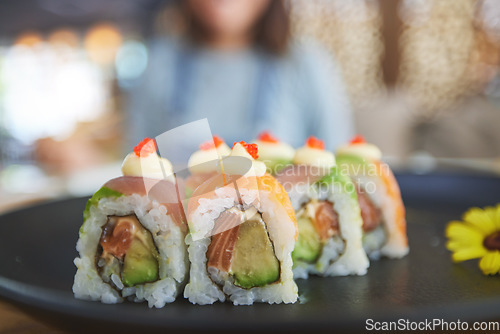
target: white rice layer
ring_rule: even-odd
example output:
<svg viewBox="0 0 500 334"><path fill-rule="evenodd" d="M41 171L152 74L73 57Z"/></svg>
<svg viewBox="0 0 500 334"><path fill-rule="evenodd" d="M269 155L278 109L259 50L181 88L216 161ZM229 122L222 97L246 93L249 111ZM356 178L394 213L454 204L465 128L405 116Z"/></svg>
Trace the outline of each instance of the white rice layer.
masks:
<svg viewBox="0 0 500 334"><path fill-rule="evenodd" d="M318 191L315 187L310 187L306 190L303 189L290 191L290 196L295 198L291 201L296 204L298 210L302 204L314 199L321 200L328 200L334 204L334 210L338 213L340 235L331 237L324 245L320 257L314 264L309 264L301 261L295 262L294 275L295 278L307 278L309 273L324 276L332 276L365 275L369 266L369 261L362 245L362 220L357 200L343 191L342 187L330 186L331 187L322 188Z"/></svg>
<svg viewBox="0 0 500 334"><path fill-rule="evenodd" d="M73 291L76 298L97 301L105 303L120 303L126 298L135 302L147 301L150 307L162 308L166 303L173 302L178 294L180 287L185 280L188 267L187 256L184 241L184 233L172 220L168 214L166 207L144 196L134 195L115 198L104 198L99 201L98 205L91 207L89 218L84 222L76 248L80 255L73 261L78 269L74 279ZM116 289L109 283L104 282L96 269L95 258L103 227L107 222L107 216L125 216L135 214L144 228L148 230L152 236L159 253L159 281L143 284L132 287L124 287L118 275L112 275L111 279Z"/></svg>
<svg viewBox="0 0 500 334"><path fill-rule="evenodd" d="M386 236L384 226L380 225L373 230L369 232L365 232L363 236L363 247L367 255L369 256L370 260L376 260L380 259L381 255L380 251L386 241Z"/></svg>
<svg viewBox="0 0 500 334"><path fill-rule="evenodd" d="M277 258L280 263L280 281L261 287L256 287L249 289L244 289L234 285L231 278L224 273L208 273L206 253L211 241L210 234L214 227L215 221L221 213L237 204L236 192L230 187L218 188L212 197L200 199L200 205L189 218L190 232L186 238L191 265L190 274L190 280L185 289L184 294L192 303L204 305L228 299L236 305L248 305L254 302L281 303L292 303L297 300L298 290L293 278L291 253L295 243L295 228L294 223L280 204L272 198L273 194L255 190L239 189L240 194L244 209L254 207L261 213L264 221ZM215 277L216 283L210 276Z"/></svg>

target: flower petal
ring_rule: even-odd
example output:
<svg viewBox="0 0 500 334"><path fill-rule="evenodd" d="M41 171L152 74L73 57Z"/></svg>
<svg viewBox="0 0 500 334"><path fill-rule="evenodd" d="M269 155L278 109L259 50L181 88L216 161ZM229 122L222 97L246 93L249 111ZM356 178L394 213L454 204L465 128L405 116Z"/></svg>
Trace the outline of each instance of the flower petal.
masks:
<svg viewBox="0 0 500 334"><path fill-rule="evenodd" d="M489 211L491 219L492 219L495 225L497 230L500 231L500 204L495 207L492 207L490 211Z"/></svg>
<svg viewBox="0 0 500 334"><path fill-rule="evenodd" d="M481 260L479 264L479 266L482 271L485 275L492 275L497 274L500 270L500 253L499 251L496 251L492 252L488 252Z"/></svg>
<svg viewBox="0 0 500 334"><path fill-rule="evenodd" d="M457 221L452 221L447 225L446 230L446 236L452 240L459 242L463 241L465 243L469 243L470 239L476 241L481 245L485 236L481 232L474 228L461 222Z"/></svg>
<svg viewBox="0 0 500 334"><path fill-rule="evenodd" d="M453 252L459 250L463 248L484 247L482 244L482 240L476 240L470 239L468 240L449 240L446 244L447 249Z"/></svg>
<svg viewBox="0 0 500 334"><path fill-rule="evenodd" d="M481 246L476 247L462 248L456 251L452 254L452 260L455 262L460 262L468 260L482 257L488 253L488 252L485 248Z"/></svg>
<svg viewBox="0 0 500 334"><path fill-rule="evenodd" d="M497 230L496 225L487 211L479 208L471 208L464 214L463 218L466 224L474 227L480 231L486 236L493 233Z"/></svg>

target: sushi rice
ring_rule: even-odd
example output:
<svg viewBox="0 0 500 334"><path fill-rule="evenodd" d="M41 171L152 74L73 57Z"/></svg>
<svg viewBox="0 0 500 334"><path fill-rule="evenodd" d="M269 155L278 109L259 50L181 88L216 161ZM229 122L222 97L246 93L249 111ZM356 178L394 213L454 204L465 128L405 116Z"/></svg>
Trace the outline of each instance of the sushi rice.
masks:
<svg viewBox="0 0 500 334"><path fill-rule="evenodd" d="M98 204L90 207L89 216L85 221L80 231L80 238L76 246L79 256L73 261L78 269L74 279L73 291L76 298L87 300L98 301L109 304L119 303L126 299L135 302L147 301L149 306L159 308L175 300L186 276L188 265L184 242L184 234L168 214L166 207L147 197L133 194L129 196L113 197L105 197L99 200ZM114 273L111 277L111 282L104 281L105 277L99 275L96 265L96 254L104 226L107 222L108 216L125 216L135 214L144 228L148 230L151 234L159 254L159 280L155 282L142 284L131 287L124 287L120 277Z"/></svg>
<svg viewBox="0 0 500 334"><path fill-rule="evenodd" d="M191 265L190 274L190 280L185 289L184 295L190 302L203 305L219 301L223 302L227 298L235 305L249 305L255 302L276 303L292 303L297 300L298 290L293 278L291 253L294 247L296 231L293 227L294 223L278 201L274 197L275 193L254 189L238 189L243 204L237 204L237 195L234 188L228 186L216 189L211 197L198 199L200 205L188 217L190 232L186 238ZM211 267L207 271L207 258L206 254L211 241L210 235L215 226L215 222L221 213L238 205L243 210L254 208L261 214L274 249L275 255L280 265L280 277L278 281L264 286L247 289L236 286L232 277Z"/></svg>

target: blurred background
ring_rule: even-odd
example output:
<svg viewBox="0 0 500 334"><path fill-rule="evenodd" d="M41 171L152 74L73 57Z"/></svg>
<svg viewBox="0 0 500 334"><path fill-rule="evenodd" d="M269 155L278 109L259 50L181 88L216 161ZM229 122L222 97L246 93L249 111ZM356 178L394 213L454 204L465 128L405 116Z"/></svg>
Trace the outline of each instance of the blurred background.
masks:
<svg viewBox="0 0 500 334"><path fill-rule="evenodd" d="M152 43L163 36L178 36L190 17L182 13L183 1L137 0L21 0L0 2L0 203L3 210L17 203L64 195L88 195L106 180L119 174L120 161L138 138L130 138L131 112L140 118L148 107L149 97L140 86L144 75L164 70ZM294 40L312 40L318 43L338 69L346 99L353 128L345 133L360 133L368 140L380 146L387 160L397 168L424 172L444 163L451 167L464 167L479 171L500 172L500 2L495 0L289 0L283 2L290 19L290 31ZM178 124L166 122L162 127L166 130ZM316 58L314 67L321 67L320 58ZM155 130L148 136L153 137L161 133ZM332 127L344 131L340 124ZM181 74L178 84L184 82Z"/></svg>

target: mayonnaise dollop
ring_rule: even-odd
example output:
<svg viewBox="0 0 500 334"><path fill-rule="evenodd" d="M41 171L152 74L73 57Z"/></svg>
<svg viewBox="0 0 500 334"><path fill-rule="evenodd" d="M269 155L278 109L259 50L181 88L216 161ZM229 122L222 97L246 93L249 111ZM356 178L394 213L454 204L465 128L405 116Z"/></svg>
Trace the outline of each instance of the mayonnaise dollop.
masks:
<svg viewBox="0 0 500 334"><path fill-rule="evenodd" d="M307 165L322 168L330 168L335 166L336 164L335 156L331 152L321 149L317 148L313 148L306 146L297 149L293 161L294 164L299 165Z"/></svg>
<svg viewBox="0 0 500 334"><path fill-rule="evenodd" d="M266 172L266 166L263 162L255 160L240 143L236 143L230 153L227 157L223 158L220 164L218 164L218 171L226 174L233 175L256 176L263 176Z"/></svg>
<svg viewBox="0 0 500 334"><path fill-rule="evenodd" d="M207 173L212 172L217 170L217 166L220 159L230 154L231 150L226 143L222 143L216 148L214 147L210 149L206 150L201 149L193 153L190 158L188 162L188 167L191 173Z"/></svg>
<svg viewBox="0 0 500 334"><path fill-rule="evenodd" d="M258 140L253 141L258 145L259 151L259 156L258 160L262 161L277 160L293 160L294 154L295 156L295 151L293 147L285 143L281 142L270 142Z"/></svg>
<svg viewBox="0 0 500 334"><path fill-rule="evenodd" d="M121 169L124 176L136 176L157 179L173 179L173 169L171 163L167 159L159 157L156 152L152 153L147 156L138 156L133 152L127 155L124 160Z"/></svg>
<svg viewBox="0 0 500 334"><path fill-rule="evenodd" d="M381 150L373 144L367 143L353 143L339 147L337 151L337 155L341 155L346 154L358 156L365 159L376 160L380 160L382 156Z"/></svg>

